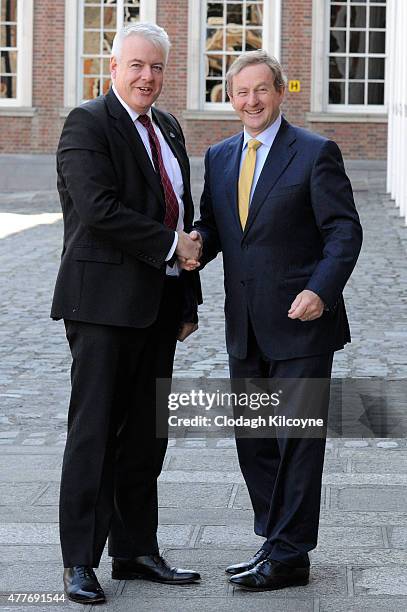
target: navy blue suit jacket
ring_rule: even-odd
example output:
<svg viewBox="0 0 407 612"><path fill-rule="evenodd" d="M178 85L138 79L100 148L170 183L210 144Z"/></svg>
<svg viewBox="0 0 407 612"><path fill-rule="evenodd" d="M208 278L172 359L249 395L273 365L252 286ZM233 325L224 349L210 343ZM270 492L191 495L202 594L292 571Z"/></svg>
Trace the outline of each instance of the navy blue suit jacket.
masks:
<svg viewBox="0 0 407 612"><path fill-rule="evenodd" d="M268 358L280 360L322 354L340 349L351 340L342 292L356 262L362 244L362 231L349 180L346 175L340 150L336 144L319 135L291 125L284 119L264 165L253 195L246 227L242 230L238 215L237 188L243 137L241 133L211 147L205 156L205 182L201 202L201 217L196 226L204 241L202 267L221 251L223 255L225 291L226 340L228 353L239 359L245 358L247 350L248 312L260 349ZM288 319L287 313L294 298L303 289L312 290L320 296L327 308L319 319L306 322Z"/></svg>

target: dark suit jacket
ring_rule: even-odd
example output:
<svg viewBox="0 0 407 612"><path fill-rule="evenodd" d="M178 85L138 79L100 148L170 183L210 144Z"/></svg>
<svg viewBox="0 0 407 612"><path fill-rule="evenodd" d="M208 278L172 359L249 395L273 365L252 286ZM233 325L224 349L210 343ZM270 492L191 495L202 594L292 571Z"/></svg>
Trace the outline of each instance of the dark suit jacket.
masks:
<svg viewBox="0 0 407 612"><path fill-rule="evenodd" d="M54 319L64 318L94 323L142 328L152 324L156 318L162 293L166 267L165 259L173 243L175 233L163 224L165 213L165 202L159 178L155 172L141 139L128 113L111 90L106 95L81 105L70 113L64 125L57 152L58 187L64 219L64 237L61 264L56 284L51 314ZM153 108L153 117L179 162L184 182L185 230L189 231L193 221L193 206L190 188L190 172L183 134L179 124L173 116ZM182 272L181 276L184 287L184 321L196 320L197 303L201 303L199 275Z"/></svg>
<svg viewBox="0 0 407 612"><path fill-rule="evenodd" d="M237 198L237 187L243 135L239 134L213 146L207 151L205 162L205 182L201 205L201 218L196 225L204 240L203 266L221 250L223 254L226 300L225 304L227 349L230 355L242 359L246 356L249 312L255 334L261 350L268 358L281 360L325 353L342 348L351 339L342 294L343 289L354 267L361 247L362 233L350 183L345 173L341 153L335 143L304 129L292 126L284 119L267 158L253 195L246 226L243 233L239 220ZM328 308L319 319L307 322L289 319L287 313L294 298L302 289L310 289L319 295Z"/></svg>

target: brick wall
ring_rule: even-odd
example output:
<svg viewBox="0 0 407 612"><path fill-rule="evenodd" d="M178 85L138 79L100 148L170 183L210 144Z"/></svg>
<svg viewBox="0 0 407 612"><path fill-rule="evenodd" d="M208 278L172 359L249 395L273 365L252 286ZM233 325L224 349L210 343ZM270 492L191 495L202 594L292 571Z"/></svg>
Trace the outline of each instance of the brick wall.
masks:
<svg viewBox="0 0 407 612"><path fill-rule="evenodd" d="M33 105L38 110L34 118L0 116L0 153L50 153L55 150L63 120L59 115L64 104L63 95L64 63L64 0L43 0L34 3ZM311 43L312 39L311 0L285 0L283 4L282 21L282 63L289 78L301 80L301 92L287 94L283 109L289 121L321 133L337 141L346 157L352 159L364 158L375 159L385 158L387 143L387 124L341 123L306 123L305 114L310 111L311 79ZM242 128L238 121L202 120L187 120L183 116L187 103L188 4L188 0L157 0L157 22L167 30L173 43L164 87L158 105L176 114L185 131L189 153L196 156L203 155L208 146L237 132Z"/></svg>
<svg viewBox="0 0 407 612"><path fill-rule="evenodd" d="M298 125L305 126L305 113L310 111L311 86L312 44L312 24L311 13L312 3L301 0L290 0L289 4L283 1L282 8L281 53L281 62L288 78L301 81L301 90L297 93L291 93L287 91L284 108L288 121Z"/></svg>
<svg viewBox="0 0 407 612"><path fill-rule="evenodd" d="M314 123L305 126L323 135L332 140L336 141L340 147L344 158L351 159L386 159L387 155L387 123Z"/></svg>
<svg viewBox="0 0 407 612"><path fill-rule="evenodd" d="M188 0L178 0L175 2L172 0L157 0L157 23L166 29L172 44L168 67L166 71L164 86L160 97L157 106L168 110L174 114L181 121L182 113L186 107L187 75L188 27Z"/></svg>
<svg viewBox="0 0 407 612"><path fill-rule="evenodd" d="M37 110L35 117L3 117L0 110L0 152L7 153L46 153L55 151L63 121L58 115L63 105L64 71L64 0L42 0L34 3L33 73L33 100L32 104Z"/></svg>

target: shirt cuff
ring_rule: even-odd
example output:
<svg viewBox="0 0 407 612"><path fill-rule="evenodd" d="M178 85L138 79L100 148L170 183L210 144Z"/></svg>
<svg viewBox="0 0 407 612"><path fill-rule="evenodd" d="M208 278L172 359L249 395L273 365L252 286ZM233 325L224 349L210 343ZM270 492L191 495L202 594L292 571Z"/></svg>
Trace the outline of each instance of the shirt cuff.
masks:
<svg viewBox="0 0 407 612"><path fill-rule="evenodd" d="M175 252L178 242L178 234L176 231L175 234L174 241L170 250L165 260L166 262L170 260L173 256Z"/></svg>

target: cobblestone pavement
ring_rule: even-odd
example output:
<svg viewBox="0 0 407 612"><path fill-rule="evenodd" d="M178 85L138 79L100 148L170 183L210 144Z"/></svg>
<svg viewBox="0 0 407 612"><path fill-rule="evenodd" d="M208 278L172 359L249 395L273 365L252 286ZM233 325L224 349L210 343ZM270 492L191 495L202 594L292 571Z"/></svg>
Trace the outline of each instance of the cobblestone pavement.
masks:
<svg viewBox="0 0 407 612"><path fill-rule="evenodd" d="M223 567L229 563L245 559L261 545L260 539L253 535L250 502L238 468L233 439L186 438L171 440L160 482L160 540L163 551L171 562L200 569L203 579L199 586L171 587L141 582L115 582L110 579L108 557L104 557L98 574L110 600L105 609L163 612L201 610L275 610L281 612L353 612L399 611L407 608L407 449L406 439L329 439L325 464L319 547L312 554L312 582L307 586L275 593L253 594L234 590L224 578ZM57 511L58 482L65 435L70 360L62 324L53 322L48 317L62 238L62 222L39 225L0 239L1 286L0 371L0 592L61 592L61 562L58 544ZM365 234L363 253L345 293L354 342L336 355L334 373L340 377L386 376L398 379L407 378L407 342L406 307L407 285L406 257L407 231L384 191L383 174L354 171L353 180ZM222 264L220 258L202 272L205 303L201 310L199 332L178 348L175 372L176 377L227 377L227 358L224 341ZM54 192L0 195L0 223L6 213L35 214L60 212ZM0 595L0 610L25 610L28 606L8 603L6 596ZM57 604L45 605L36 609L57 609ZM201 186L198 180L193 189L197 195Z"/></svg>

